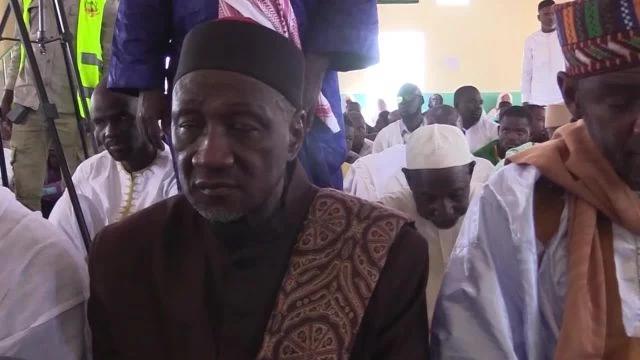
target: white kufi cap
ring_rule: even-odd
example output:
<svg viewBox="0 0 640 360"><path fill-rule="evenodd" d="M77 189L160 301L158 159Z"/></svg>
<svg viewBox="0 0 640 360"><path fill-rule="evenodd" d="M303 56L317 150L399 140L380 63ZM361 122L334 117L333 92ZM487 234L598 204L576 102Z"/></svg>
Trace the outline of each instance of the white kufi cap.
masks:
<svg viewBox="0 0 640 360"><path fill-rule="evenodd" d="M436 124L419 127L411 135L406 146L406 157L407 169L411 170L426 169L439 169L466 165L470 163L474 160L465 136L459 128L449 125Z"/></svg>

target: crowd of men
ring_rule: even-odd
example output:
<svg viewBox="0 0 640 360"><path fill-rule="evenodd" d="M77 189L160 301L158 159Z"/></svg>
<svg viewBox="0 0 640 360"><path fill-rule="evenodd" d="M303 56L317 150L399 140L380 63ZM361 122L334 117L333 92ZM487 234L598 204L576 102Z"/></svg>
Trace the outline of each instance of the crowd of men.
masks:
<svg viewBox="0 0 640 360"><path fill-rule="evenodd" d="M579 359L628 360L640 358L640 51L640 3L629 0L579 0L559 5L547 0L537 6L541 29L526 41L522 107L508 93L500 94L495 107L486 113L481 92L468 84L457 89L450 107L438 93L426 99L419 87L407 83L398 90L397 110L389 111L382 100L375 126L367 125L359 104L351 98L342 112L335 72L363 68L376 61L377 14L375 1L269 1L223 0L219 2L113 1L63 1L86 62L82 96L89 96L93 128L78 125L59 47L39 56L38 64L60 114L56 123L83 217L75 213L71 194L65 190L46 220L42 215L42 183L63 189L59 176L45 174L52 132L43 122L30 64L23 62L20 48L14 51L2 108L2 136L10 142L11 185L0 188L0 355L22 360L129 359ZM92 135L103 150L84 159L80 143ZM37 30L37 3L23 3L34 39ZM84 28L101 29L99 36L82 33ZM92 241L83 242L82 221ZM161 89L166 78L170 96Z"/></svg>

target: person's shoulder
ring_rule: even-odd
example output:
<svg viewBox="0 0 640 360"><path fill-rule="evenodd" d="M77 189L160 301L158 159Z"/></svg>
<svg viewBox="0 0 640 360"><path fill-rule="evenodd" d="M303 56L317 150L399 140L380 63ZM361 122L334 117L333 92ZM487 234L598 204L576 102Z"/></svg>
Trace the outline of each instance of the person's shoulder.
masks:
<svg viewBox="0 0 640 360"><path fill-rule="evenodd" d="M495 199L501 203L503 207L507 208L516 207L530 196L533 192L536 183L541 175L540 171L533 166L512 164L497 171L489 180L483 188L482 193L480 197L486 199L488 189L490 192L490 197Z"/></svg>
<svg viewBox="0 0 640 360"><path fill-rule="evenodd" d="M531 42L536 41L534 40L538 38L541 36L542 32L539 30L536 31L528 35L525 41L527 45L531 45Z"/></svg>
<svg viewBox="0 0 640 360"><path fill-rule="evenodd" d="M115 161L109 154L106 150L94 155L83 161L79 164L74 173L74 182L91 182L92 175L97 172L105 172L111 167L115 165Z"/></svg>
<svg viewBox="0 0 640 360"><path fill-rule="evenodd" d="M342 192L330 189L322 189L317 193L314 203L320 206L330 201L342 204L345 209L350 209L343 214L346 216L351 216L365 220L376 221L386 217L396 219L400 221L409 221L408 217L400 211L390 208L380 203L373 202Z"/></svg>
<svg viewBox="0 0 640 360"><path fill-rule="evenodd" d="M93 242L89 261L100 258L102 262L107 262L111 259L124 256L132 259L149 250L153 243L161 238L173 220L177 220L188 206L186 198L182 195L178 195L154 204L120 221L106 227L97 234Z"/></svg>
<svg viewBox="0 0 640 360"><path fill-rule="evenodd" d="M415 207L413 197L410 189L400 189L393 192L387 193L383 196L381 198L379 202L385 206L399 211L412 217L411 211L412 213Z"/></svg>

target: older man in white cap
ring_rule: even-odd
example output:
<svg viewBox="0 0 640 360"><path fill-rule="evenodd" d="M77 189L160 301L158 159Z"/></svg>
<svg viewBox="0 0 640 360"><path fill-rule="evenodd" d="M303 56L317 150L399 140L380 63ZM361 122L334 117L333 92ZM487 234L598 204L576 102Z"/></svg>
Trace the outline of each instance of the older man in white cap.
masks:
<svg viewBox="0 0 640 360"><path fill-rule="evenodd" d="M387 206L405 213L411 217L421 235L427 239L429 247L430 265L427 292L427 302L430 320L444 272L451 252L455 244L462 221L468 207L471 194L471 182L476 162L462 131L454 126L436 124L423 127L416 130L409 140L406 147L406 166L403 170L409 188L384 196L381 201Z"/></svg>

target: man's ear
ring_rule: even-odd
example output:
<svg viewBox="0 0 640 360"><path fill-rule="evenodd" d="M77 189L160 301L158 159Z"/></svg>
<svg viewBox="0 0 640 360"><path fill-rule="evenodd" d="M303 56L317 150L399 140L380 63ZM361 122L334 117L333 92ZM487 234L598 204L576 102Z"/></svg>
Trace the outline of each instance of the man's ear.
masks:
<svg viewBox="0 0 640 360"><path fill-rule="evenodd" d="M291 119L289 126L289 140L288 149L289 161L294 160L297 156L300 149L302 145L307 131L305 127L305 122L307 118L306 112L303 110L299 110L294 113L292 120Z"/></svg>
<svg viewBox="0 0 640 360"><path fill-rule="evenodd" d="M566 105L569 110L576 119L582 119L583 115L579 107L578 97L577 93L578 85L578 81L570 76L565 72L559 72L557 79L558 85L561 91Z"/></svg>

